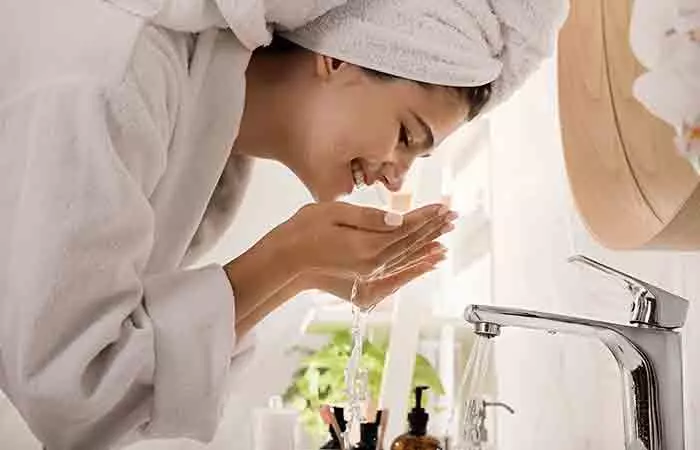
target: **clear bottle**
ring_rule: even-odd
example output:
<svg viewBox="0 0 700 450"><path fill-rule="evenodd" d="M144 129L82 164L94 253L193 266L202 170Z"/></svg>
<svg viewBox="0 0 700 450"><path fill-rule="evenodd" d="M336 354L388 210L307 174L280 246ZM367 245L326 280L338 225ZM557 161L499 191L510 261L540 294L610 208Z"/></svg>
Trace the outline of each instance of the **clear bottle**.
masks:
<svg viewBox="0 0 700 450"><path fill-rule="evenodd" d="M396 438L391 445L391 450L440 450L442 449L440 440L427 434L427 426L429 419L429 415L422 406L422 393L429 388L425 386L420 386L415 388L415 406L408 415L408 421L409 427L408 432Z"/></svg>

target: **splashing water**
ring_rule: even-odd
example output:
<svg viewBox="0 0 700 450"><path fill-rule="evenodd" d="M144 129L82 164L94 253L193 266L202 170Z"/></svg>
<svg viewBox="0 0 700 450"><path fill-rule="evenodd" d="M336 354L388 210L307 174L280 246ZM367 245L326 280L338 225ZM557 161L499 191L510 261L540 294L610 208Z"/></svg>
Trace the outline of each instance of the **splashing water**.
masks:
<svg viewBox="0 0 700 450"><path fill-rule="evenodd" d="M364 340L366 333L366 320L370 310L364 309L357 305L355 301L358 293L358 284L363 280L358 277L354 281L351 293L352 313L352 323L351 327L352 347L345 373L346 392L348 399L348 406L345 411L347 426L344 434L345 448L351 448L350 436L353 430L359 429L359 424L367 419L363 415L362 404L366 401L368 386L368 372L361 367Z"/></svg>
<svg viewBox="0 0 700 450"><path fill-rule="evenodd" d="M447 422L448 426L445 435L449 436L456 432L457 440L455 448L467 448L470 441L469 431L478 425L479 418L474 414L474 401L478 399L479 395L484 393L493 343L491 339L481 336L476 336L474 344L464 368L458 391ZM461 419L458 423L457 418Z"/></svg>

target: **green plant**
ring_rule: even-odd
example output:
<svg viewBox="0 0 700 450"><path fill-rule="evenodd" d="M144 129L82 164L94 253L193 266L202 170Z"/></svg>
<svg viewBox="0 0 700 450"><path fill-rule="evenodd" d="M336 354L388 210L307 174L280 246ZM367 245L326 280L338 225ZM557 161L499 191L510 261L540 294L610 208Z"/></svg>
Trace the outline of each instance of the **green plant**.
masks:
<svg viewBox="0 0 700 450"><path fill-rule="evenodd" d="M346 401L344 373L351 350L351 335L347 329L331 333L329 342L317 350L301 347L297 347L292 350L302 353L304 357L283 397L285 402L301 411L301 418L308 433L315 438L323 436L327 429L320 418L318 409L324 404L340 405ZM363 350L362 365L368 372L369 394L374 401L378 399L384 365L388 347L387 343L376 344L365 340ZM417 354L412 383L412 388L419 385L429 386L434 394L444 395L444 388L436 371L424 356Z"/></svg>

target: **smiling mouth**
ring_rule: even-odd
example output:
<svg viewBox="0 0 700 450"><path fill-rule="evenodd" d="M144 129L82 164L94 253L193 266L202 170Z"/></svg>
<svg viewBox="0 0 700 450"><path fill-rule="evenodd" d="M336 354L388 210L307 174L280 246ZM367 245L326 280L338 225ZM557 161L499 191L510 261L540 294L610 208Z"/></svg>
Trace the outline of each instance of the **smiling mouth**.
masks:
<svg viewBox="0 0 700 450"><path fill-rule="evenodd" d="M359 160L355 159L351 163L351 169L353 182L356 189L361 189L367 186L367 178L365 173Z"/></svg>

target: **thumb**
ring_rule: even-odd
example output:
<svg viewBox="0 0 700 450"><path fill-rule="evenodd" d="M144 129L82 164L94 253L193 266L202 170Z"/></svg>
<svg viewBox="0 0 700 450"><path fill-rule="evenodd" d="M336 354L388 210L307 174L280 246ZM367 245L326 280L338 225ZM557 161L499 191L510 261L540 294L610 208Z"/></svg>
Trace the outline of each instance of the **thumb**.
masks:
<svg viewBox="0 0 700 450"><path fill-rule="evenodd" d="M333 220L338 225L371 231L384 232L394 231L403 224L403 217L401 214L376 208L364 207L341 202L337 202L333 204L332 211Z"/></svg>

